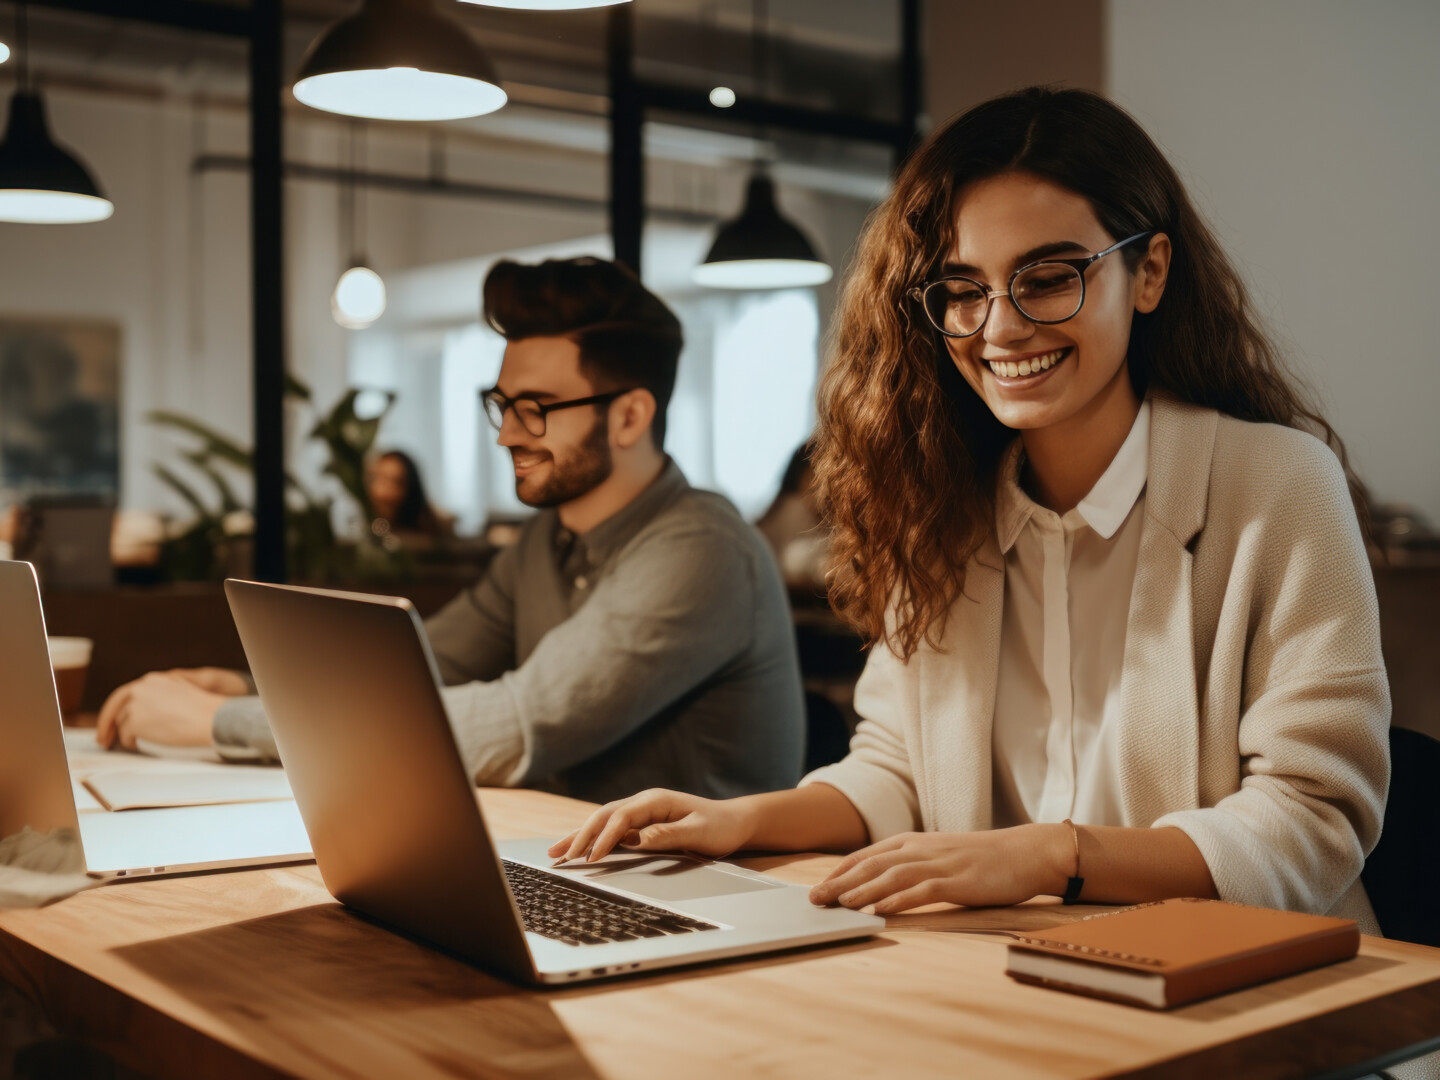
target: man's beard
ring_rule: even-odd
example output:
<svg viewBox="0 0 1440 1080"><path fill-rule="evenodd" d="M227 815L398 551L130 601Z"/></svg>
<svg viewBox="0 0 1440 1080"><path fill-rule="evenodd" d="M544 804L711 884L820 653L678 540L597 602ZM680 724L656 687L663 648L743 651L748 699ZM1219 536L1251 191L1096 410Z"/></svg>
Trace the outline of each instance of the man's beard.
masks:
<svg viewBox="0 0 1440 1080"><path fill-rule="evenodd" d="M516 496L528 506L540 508L555 507L586 494L609 478L613 470L613 458L608 442L608 418L601 416L579 446L562 460L551 454L552 468L548 478L540 485L527 493L524 489L527 478L516 478Z"/></svg>

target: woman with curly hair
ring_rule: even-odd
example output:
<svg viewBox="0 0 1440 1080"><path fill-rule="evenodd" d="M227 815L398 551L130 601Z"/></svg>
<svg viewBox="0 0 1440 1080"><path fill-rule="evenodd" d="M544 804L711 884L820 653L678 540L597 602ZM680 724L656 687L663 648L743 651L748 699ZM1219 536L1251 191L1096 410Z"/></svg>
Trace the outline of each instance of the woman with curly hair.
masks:
<svg viewBox="0 0 1440 1080"><path fill-rule="evenodd" d="M1191 895L1351 916L1378 932L1358 874L1378 837L1388 778L1389 701L1356 482L1341 444L1258 326L1240 280L1161 152L1129 115L1094 93L1033 88L979 105L934 134L907 163L867 227L845 288L822 397L815 470L833 535L831 601L873 644L854 702L862 719L845 760L809 775L797 789L719 802L658 790L605 806L551 854L600 858L618 845L724 854L739 849L853 851L812 894L814 902L895 912L926 903L1011 904L1044 894L1108 904Z"/></svg>

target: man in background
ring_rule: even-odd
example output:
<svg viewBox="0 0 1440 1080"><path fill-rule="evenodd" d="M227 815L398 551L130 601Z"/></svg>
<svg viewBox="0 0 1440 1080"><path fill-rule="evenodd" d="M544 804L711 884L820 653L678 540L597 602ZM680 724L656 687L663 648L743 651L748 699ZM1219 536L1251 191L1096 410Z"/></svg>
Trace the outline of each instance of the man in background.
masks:
<svg viewBox="0 0 1440 1080"><path fill-rule="evenodd" d="M463 757L476 784L539 787L602 803L659 785L717 798L792 786L800 775L804 725L801 686L785 592L762 540L723 496L693 489L663 450L666 414L683 339L677 318L625 268L603 260L585 258L526 265L503 261L488 274L483 291L484 317L508 341L499 379L481 398L512 459L518 498L541 511L526 523L516 544L500 552L482 578L425 623L445 683L444 700ZM134 746L137 738L173 744L215 745L224 757L275 759L275 743L249 681L238 673L201 669L150 674L115 691L102 709L97 736L102 745Z"/></svg>

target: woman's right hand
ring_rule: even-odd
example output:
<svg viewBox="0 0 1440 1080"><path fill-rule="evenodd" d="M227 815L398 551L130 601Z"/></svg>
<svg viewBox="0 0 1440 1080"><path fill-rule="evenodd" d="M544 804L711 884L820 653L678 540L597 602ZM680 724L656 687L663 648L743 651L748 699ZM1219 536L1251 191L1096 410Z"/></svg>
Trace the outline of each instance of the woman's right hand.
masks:
<svg viewBox="0 0 1440 1080"><path fill-rule="evenodd" d="M683 851L714 857L726 856L750 842L752 826L745 799L714 800L663 789L651 789L626 799L608 803L591 814L582 827L550 847L547 853L559 863L582 857L592 862L604 858L618 846L644 851Z"/></svg>

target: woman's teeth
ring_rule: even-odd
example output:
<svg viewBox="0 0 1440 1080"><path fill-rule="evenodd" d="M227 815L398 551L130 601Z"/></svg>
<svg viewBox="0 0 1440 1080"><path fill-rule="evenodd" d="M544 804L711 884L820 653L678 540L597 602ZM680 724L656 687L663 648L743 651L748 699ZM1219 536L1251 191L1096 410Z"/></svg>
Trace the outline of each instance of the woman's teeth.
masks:
<svg viewBox="0 0 1440 1080"><path fill-rule="evenodd" d="M1067 349L1059 349L1043 355L1019 362L989 361L988 365L994 374L1004 377L1013 378L1037 374L1059 363L1066 353Z"/></svg>

